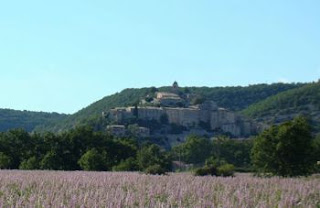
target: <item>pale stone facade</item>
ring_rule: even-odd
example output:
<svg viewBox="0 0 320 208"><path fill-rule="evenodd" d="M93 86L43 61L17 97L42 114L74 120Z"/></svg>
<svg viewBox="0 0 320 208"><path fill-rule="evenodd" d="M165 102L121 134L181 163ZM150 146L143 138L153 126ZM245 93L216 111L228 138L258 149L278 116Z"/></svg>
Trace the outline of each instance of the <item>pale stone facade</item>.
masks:
<svg viewBox="0 0 320 208"><path fill-rule="evenodd" d="M223 108L219 108L212 102L208 103L204 103L202 106L183 108L161 107L139 107L117 108L110 111L110 117L117 122L120 123L126 119L135 118L143 120L155 120L161 122L162 116L166 116L169 124L170 123L190 128L194 127L198 127L201 122L209 124L211 130L221 130L229 133L237 137L245 135L250 135L255 130L255 126L251 122L247 121L240 116ZM138 111L135 113L133 112Z"/></svg>

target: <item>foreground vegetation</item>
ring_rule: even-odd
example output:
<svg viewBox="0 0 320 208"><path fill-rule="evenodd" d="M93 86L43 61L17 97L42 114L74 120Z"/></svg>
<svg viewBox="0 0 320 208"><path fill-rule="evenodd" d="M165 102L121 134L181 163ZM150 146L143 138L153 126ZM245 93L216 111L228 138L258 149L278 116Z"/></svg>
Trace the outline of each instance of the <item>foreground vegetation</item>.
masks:
<svg viewBox="0 0 320 208"><path fill-rule="evenodd" d="M142 171L152 174L162 174L166 172L195 170L196 175L232 176L235 171L257 171L261 174L269 174L283 176L304 176L320 171L317 163L320 159L320 137L314 138L311 134L310 127L306 119L299 117L294 120L278 126L274 126L261 133L256 139L234 140L224 137L219 137L211 139L190 135L185 142L168 150L162 148L149 139L127 138L116 138L104 132L95 132L91 127L81 127L59 134L48 133L40 134L30 134L23 130L12 130L0 134L0 169L16 169L33 170L37 169L48 170L77 170L100 171Z"/></svg>
<svg viewBox="0 0 320 208"><path fill-rule="evenodd" d="M259 208L280 207L320 207L320 180L313 178L297 178L293 179L277 178L258 178L246 175L226 178L218 177L197 177L187 174L175 174L164 176L154 176L135 173L89 172L23 171L2 171L0 173L0 207L120 207L230 207L255 207Z"/></svg>

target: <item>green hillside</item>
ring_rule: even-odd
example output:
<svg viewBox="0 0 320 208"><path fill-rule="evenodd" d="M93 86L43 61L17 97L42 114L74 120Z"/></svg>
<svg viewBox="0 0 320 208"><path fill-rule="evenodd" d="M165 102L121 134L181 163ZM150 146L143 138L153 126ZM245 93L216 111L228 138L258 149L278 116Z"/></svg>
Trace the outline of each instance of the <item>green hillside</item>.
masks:
<svg viewBox="0 0 320 208"><path fill-rule="evenodd" d="M155 92L156 88L143 88L141 89L126 89L119 93L114 94L109 96L107 96L96 102L95 102L87 107L82 109L76 113L71 115L60 121L47 125L48 124L38 126L36 129L38 131L43 131L43 130L56 132L61 131L68 129L74 128L76 126L89 124L90 125L99 128L99 126L103 125L103 121L101 119L102 112L105 112L112 108L123 106L131 106L137 104L141 98L145 97L147 94Z"/></svg>
<svg viewBox="0 0 320 208"><path fill-rule="evenodd" d="M212 88L206 87L192 87L186 88L192 93L200 95L208 99L213 100L218 104L218 106L226 108L233 111L240 111L246 108L254 103L258 102L278 93L303 86L304 84L299 83L297 84L291 84L278 83L269 85L267 84L262 84L252 85L244 87L239 86L231 87L216 87Z"/></svg>
<svg viewBox="0 0 320 208"><path fill-rule="evenodd" d="M37 112L27 111L22 111L7 109L0 109L0 132L6 131L10 129L16 128L20 128L24 129L29 132L33 131L35 127L41 124L49 124L56 121L60 121L62 119L67 117L68 116L64 114L52 113Z"/></svg>
<svg viewBox="0 0 320 208"><path fill-rule="evenodd" d="M118 93L105 97L72 115L67 117L61 121L48 125L42 125L37 128L38 131L47 130L56 132L61 131L75 127L75 126L87 124L91 125L98 129L105 127L104 121L101 116L102 112L105 112L112 108L116 107L131 106L138 103L143 98L148 95L152 95L157 91L166 91L171 89L171 87L163 87L159 88L151 87L150 88L134 89L126 89ZM258 102L267 98L268 97L287 90L303 86L303 84L286 84L278 83L269 85L265 84L253 85L245 87L216 87L212 88L206 87L190 87L180 88L180 91L186 93L193 93L215 101L217 102L219 106L227 108L236 111L242 110L254 103Z"/></svg>
<svg viewBox="0 0 320 208"><path fill-rule="evenodd" d="M256 120L268 123L279 123L291 119L299 114L303 114L309 117L313 123L315 128L319 128L320 118L320 82L316 83L313 83L297 88L282 92L278 94L261 101L250 106L246 109L242 111L243 114Z"/></svg>

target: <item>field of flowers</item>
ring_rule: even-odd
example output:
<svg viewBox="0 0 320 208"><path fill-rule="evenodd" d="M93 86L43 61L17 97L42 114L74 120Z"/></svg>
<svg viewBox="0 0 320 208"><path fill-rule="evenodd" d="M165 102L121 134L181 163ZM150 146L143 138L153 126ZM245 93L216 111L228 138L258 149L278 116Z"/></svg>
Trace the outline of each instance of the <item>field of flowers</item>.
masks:
<svg viewBox="0 0 320 208"><path fill-rule="evenodd" d="M242 175L231 178L211 177L195 177L189 174L173 174L166 176L154 176L135 173L91 172L35 171L0 170L0 207L110 207L114 208L119 207L238 207L320 207L320 180L316 178L299 178L292 179L270 178L258 178L247 175Z"/></svg>

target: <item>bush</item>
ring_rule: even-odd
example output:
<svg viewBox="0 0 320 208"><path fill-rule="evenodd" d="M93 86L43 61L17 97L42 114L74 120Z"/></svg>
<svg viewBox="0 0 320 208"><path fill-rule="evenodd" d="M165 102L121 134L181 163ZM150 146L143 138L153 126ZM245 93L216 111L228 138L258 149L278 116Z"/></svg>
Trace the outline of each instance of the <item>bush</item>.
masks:
<svg viewBox="0 0 320 208"><path fill-rule="evenodd" d="M45 156L44 156L40 162L40 168L46 170L59 170L61 169L61 165L62 163L61 159L57 154L57 153L53 151L48 151L50 152L47 152Z"/></svg>
<svg viewBox="0 0 320 208"><path fill-rule="evenodd" d="M234 169L235 169L234 165L230 164L225 164L221 166L220 165L217 169L217 172L219 176L227 177L235 175L234 174Z"/></svg>
<svg viewBox="0 0 320 208"><path fill-rule="evenodd" d="M208 175L215 176L221 176L225 177L232 176L234 175L234 171L235 169L234 165L226 163L225 163L221 165L216 168L217 167L209 163L209 160L208 163L203 167L196 169L194 173L195 176L204 176Z"/></svg>
<svg viewBox="0 0 320 208"><path fill-rule="evenodd" d="M166 172L164 168L163 168L159 165L153 165L148 167L143 171L147 174L156 175L162 175L166 174Z"/></svg>
<svg viewBox="0 0 320 208"><path fill-rule="evenodd" d="M213 166L204 166L204 167L196 169L194 173L195 176L204 176L208 175L215 176L217 175L217 171L215 167Z"/></svg>
<svg viewBox="0 0 320 208"><path fill-rule="evenodd" d="M112 168L113 171L134 171L138 170L138 166L136 160L133 158L131 157L127 159L123 161L122 161L117 165Z"/></svg>
<svg viewBox="0 0 320 208"><path fill-rule="evenodd" d="M6 169L10 167L11 162L11 158L2 152L0 152L0 169Z"/></svg>
<svg viewBox="0 0 320 208"><path fill-rule="evenodd" d="M107 165L105 161L105 153L102 153L102 154L99 152L94 148L85 153L79 160L78 163L83 170L90 171L96 171L107 170Z"/></svg>
<svg viewBox="0 0 320 208"><path fill-rule="evenodd" d="M32 157L31 157L28 159L23 160L19 166L19 169L26 170L32 170L39 169L39 162L35 156L34 156Z"/></svg>

